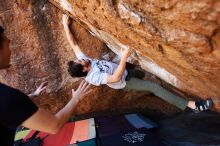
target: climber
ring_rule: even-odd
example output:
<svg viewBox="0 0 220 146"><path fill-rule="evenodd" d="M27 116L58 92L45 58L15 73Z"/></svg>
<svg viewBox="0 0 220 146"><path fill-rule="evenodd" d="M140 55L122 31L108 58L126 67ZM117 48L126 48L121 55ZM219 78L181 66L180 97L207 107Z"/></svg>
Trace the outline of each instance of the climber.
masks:
<svg viewBox="0 0 220 146"><path fill-rule="evenodd" d="M141 71L126 67L126 62L128 58L131 53L131 49L125 49L121 54L121 59L119 65L114 63L103 60L97 60L87 57L80 49L69 27L70 23L70 20L68 16L64 15L63 18L63 22L65 33L66 31L67 38L74 52L78 59L74 61L68 61L68 70L69 74L73 77L85 77L85 80L91 84L98 86L105 84L114 89L122 89L126 91L132 90L141 91L146 91L150 92L164 100L174 105L183 110L187 107L194 109L195 112L209 110L212 106L212 100L210 99L194 101L188 101L174 94L155 83L149 81L143 80L145 73Z"/></svg>
<svg viewBox="0 0 220 146"><path fill-rule="evenodd" d="M20 91L4 84L0 83L0 134L1 138L0 142L0 146L12 146L14 141L14 137L16 128L21 125L28 128L53 134L57 132L69 119L73 115L73 110L78 102L87 94L92 90L88 90L89 86L88 82L82 81L76 91L72 90L72 97L65 107L58 111L55 115L39 107L35 104L32 101L29 97ZM0 69L6 69L10 67L10 59L11 53L9 45L10 41L4 34L4 30L0 25ZM28 96L34 97L32 96L38 96L46 87L44 82L35 92Z"/></svg>

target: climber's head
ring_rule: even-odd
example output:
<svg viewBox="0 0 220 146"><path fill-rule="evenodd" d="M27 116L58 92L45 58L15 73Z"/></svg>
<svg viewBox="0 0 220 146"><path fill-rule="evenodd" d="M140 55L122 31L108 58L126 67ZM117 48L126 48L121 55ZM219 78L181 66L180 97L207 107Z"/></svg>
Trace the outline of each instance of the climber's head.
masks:
<svg viewBox="0 0 220 146"><path fill-rule="evenodd" d="M0 26L0 69L2 69L10 67L10 61L11 51L9 46L10 42L10 40L5 36L3 27Z"/></svg>
<svg viewBox="0 0 220 146"><path fill-rule="evenodd" d="M86 76L90 69L90 61L86 59L78 59L74 61L69 61L68 64L68 70L69 74L73 77L82 77Z"/></svg>

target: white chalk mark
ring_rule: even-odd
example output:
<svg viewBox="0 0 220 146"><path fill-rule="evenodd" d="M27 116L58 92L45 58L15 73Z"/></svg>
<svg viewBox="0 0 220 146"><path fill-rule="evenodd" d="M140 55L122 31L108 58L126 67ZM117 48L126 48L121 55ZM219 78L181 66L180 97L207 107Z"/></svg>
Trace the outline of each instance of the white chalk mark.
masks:
<svg viewBox="0 0 220 146"><path fill-rule="evenodd" d="M69 0L61 0L59 1L61 6L64 10L66 10L70 12L70 13L73 12L73 9L71 5L68 1Z"/></svg>
<svg viewBox="0 0 220 146"><path fill-rule="evenodd" d="M136 23L136 25L140 24L142 20L140 15L137 14L131 10L126 6L123 4L119 3L118 6L118 11L121 19L124 19L129 20L130 23L135 25Z"/></svg>

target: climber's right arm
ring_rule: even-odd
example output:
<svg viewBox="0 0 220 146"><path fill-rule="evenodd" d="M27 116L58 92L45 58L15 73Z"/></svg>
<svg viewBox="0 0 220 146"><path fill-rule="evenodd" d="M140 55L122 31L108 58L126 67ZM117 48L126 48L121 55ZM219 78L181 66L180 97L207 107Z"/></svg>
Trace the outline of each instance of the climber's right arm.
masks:
<svg viewBox="0 0 220 146"><path fill-rule="evenodd" d="M120 62L114 73L112 75L108 75L107 78L107 83L115 83L120 81L126 68L126 62L129 56L131 55L132 51L131 49L124 49L126 50L122 51L121 58Z"/></svg>

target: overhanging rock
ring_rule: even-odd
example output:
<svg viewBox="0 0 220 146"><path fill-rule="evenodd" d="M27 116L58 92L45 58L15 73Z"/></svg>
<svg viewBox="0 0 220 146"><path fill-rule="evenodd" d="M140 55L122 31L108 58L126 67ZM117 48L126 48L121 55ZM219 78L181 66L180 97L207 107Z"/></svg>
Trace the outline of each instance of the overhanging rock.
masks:
<svg viewBox="0 0 220 146"><path fill-rule="evenodd" d="M118 0L120 1L102 0L48 0L60 9L68 13L77 21L89 30L92 34L105 42L115 53L119 55L121 48L132 48L136 52L131 56L131 61L137 60L140 66L144 69L156 75L162 79L183 91L199 96L202 98L213 97L215 103L219 103L220 97L220 38L220 2L217 0L193 1L180 1L176 0L166 1L162 0L146 1L144 2L140 1Z"/></svg>

